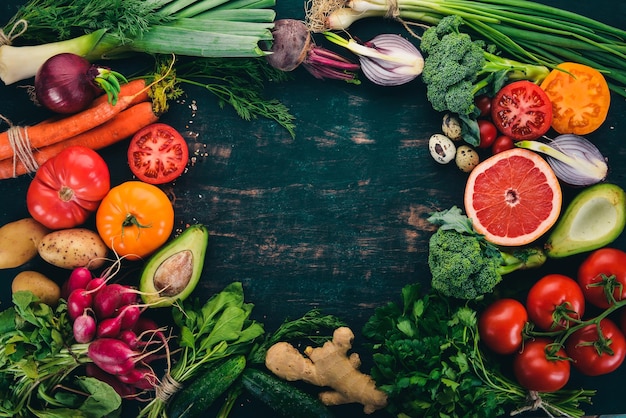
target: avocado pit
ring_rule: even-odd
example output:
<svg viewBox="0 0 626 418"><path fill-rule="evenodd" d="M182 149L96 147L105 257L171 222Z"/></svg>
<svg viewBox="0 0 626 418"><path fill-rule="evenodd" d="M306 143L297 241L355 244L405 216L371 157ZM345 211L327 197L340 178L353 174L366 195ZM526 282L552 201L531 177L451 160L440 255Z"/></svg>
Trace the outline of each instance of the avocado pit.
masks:
<svg viewBox="0 0 626 418"><path fill-rule="evenodd" d="M153 281L155 289L163 296L174 296L182 292L190 283L193 273L193 253L189 250L183 250L169 257L162 263L158 267L155 272Z"/></svg>

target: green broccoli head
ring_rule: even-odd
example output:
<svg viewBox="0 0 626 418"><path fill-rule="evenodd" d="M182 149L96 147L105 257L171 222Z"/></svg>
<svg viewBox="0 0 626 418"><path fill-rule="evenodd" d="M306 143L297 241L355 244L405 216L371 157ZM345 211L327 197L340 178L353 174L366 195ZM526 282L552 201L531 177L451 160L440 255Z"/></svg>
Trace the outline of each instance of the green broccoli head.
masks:
<svg viewBox="0 0 626 418"><path fill-rule="evenodd" d="M447 296L462 299L473 299L490 292L503 279L498 269L503 261L498 254L492 257L488 256L480 242L475 236L465 235L453 230L439 228L431 237L429 243L429 253L428 262L432 277L431 285L436 290Z"/></svg>
<svg viewBox="0 0 626 418"><path fill-rule="evenodd" d="M422 78L427 87L427 97L436 111L451 111L458 114L476 116L477 109L474 104L474 97L482 92L492 93L498 90L508 80L526 79L537 82L543 80L549 71L546 67L505 59L495 54L496 50L495 45L488 45L482 40L473 40L469 34L460 32L459 28L464 24L463 18L457 15L450 15L441 19L438 24L427 29L422 36L420 47L425 56Z"/></svg>

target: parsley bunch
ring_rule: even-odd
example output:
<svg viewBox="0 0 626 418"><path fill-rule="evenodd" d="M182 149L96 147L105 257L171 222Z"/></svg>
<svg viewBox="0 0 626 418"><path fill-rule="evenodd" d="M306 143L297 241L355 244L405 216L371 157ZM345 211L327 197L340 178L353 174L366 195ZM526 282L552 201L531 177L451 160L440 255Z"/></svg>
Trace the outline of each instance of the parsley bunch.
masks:
<svg viewBox="0 0 626 418"><path fill-rule="evenodd" d="M530 393L505 375L480 349L477 322L477 311L466 304L460 305L436 292L422 294L418 284L405 286L402 290L402 305L391 303L378 309L364 326L363 334L373 342L373 352L374 366L371 373L379 388L389 395L388 411L397 417L465 417L488 418L502 415L508 410L515 409L520 411L541 409L550 415L580 417L585 414L579 408L579 402L589 402L594 392L585 390L563 390L551 393Z"/></svg>

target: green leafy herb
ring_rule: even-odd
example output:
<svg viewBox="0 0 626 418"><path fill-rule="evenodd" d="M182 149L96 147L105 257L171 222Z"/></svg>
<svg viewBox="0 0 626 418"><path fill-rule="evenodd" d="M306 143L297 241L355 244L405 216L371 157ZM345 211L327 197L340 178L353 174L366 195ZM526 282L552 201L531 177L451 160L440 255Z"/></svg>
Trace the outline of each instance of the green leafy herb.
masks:
<svg viewBox="0 0 626 418"><path fill-rule="evenodd" d="M457 305L440 294L432 292L423 294L415 283L402 289L402 304L392 303L378 309L365 325L362 333L372 341L374 366L371 373L378 386L389 395L388 411L397 416L462 417L489 417L500 416L507 410L542 410L556 416L580 417L584 415L578 406L582 402L589 402L594 391L578 390L563 390L552 393L530 393L506 376L480 349L477 325L477 311L468 305Z"/></svg>
<svg viewBox="0 0 626 418"><path fill-rule="evenodd" d="M198 58L193 60L183 59L172 66L172 62L162 58L157 61L155 74L147 77L152 80L160 80L152 87L151 94L154 109L157 114L166 112L169 107L169 102L182 96L184 92L181 84L200 87L211 93L217 98L220 108L230 105L242 119L248 121L262 117L272 120L278 123L294 137L295 131L294 117L286 106L278 100L262 97L266 81L279 82L287 80L289 76L285 72L276 70L260 59L214 58Z"/></svg>
<svg viewBox="0 0 626 418"><path fill-rule="evenodd" d="M112 416L120 408L121 399L111 387L95 379L76 378L73 373L81 364L91 362L87 354L88 344L73 344L72 326L67 313L67 303L63 300L54 308L40 302L32 292L22 291L13 294L13 306L0 313L0 368L0 417L27 416L26 410L37 417L91 417Z"/></svg>
<svg viewBox="0 0 626 418"><path fill-rule="evenodd" d="M273 333L267 334L263 342L255 346L249 357L248 362L263 364L268 349L274 344L281 341L308 340L312 342L315 346L321 345L326 341L332 339L332 336L326 335L321 335L321 331L326 330L333 330L341 326L345 326L345 322L332 315L322 315L319 310L314 309L304 314L302 317L292 320L286 319Z"/></svg>
<svg viewBox="0 0 626 418"><path fill-rule="evenodd" d="M157 396L142 409L139 416L161 417L165 410L171 391L171 385L177 386L196 376L206 365L233 355L248 353L254 341L264 333L263 325L249 318L254 305L244 302L243 285L239 282L233 282L202 305L197 300L184 302L182 306L174 307L172 313L174 322L180 331L178 343L181 349L176 361L164 379L161 387L157 389Z"/></svg>

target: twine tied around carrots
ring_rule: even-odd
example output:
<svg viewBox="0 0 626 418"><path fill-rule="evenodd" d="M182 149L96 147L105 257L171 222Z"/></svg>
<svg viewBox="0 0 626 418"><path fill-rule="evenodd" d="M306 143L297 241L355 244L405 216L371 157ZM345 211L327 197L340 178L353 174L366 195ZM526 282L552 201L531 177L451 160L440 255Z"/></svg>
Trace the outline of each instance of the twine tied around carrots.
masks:
<svg viewBox="0 0 626 418"><path fill-rule="evenodd" d="M39 165L35 159L31 147L30 141L28 134L27 127L23 127L14 125L4 116L0 115L0 119L4 120L9 126L7 132L9 144L13 152L13 177L17 177L17 165L19 160L29 172L35 172L39 167Z"/></svg>
<svg viewBox="0 0 626 418"><path fill-rule="evenodd" d="M3 30L0 30L0 46L5 45L11 45L14 40L26 32L28 25L27 20L21 19L16 22L11 29L8 34L5 34Z"/></svg>

